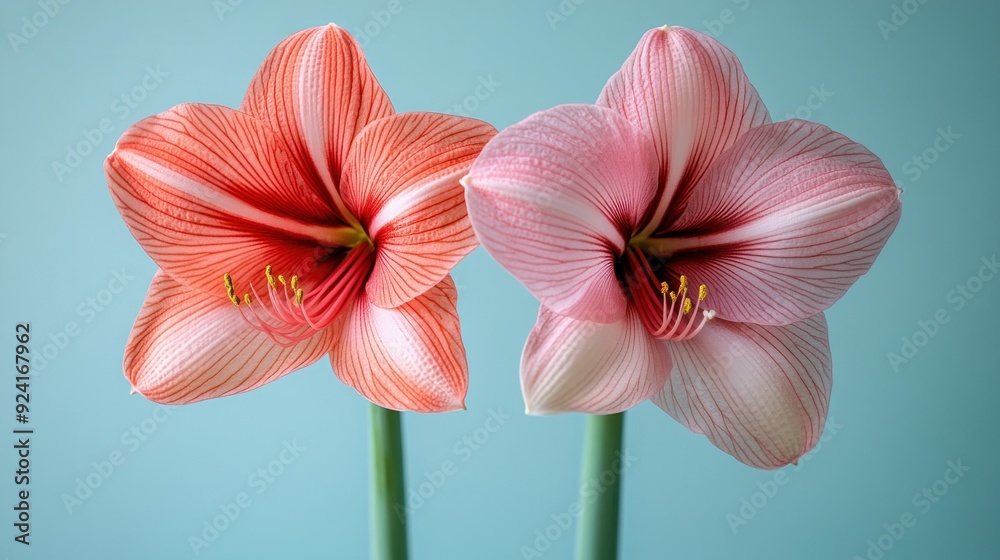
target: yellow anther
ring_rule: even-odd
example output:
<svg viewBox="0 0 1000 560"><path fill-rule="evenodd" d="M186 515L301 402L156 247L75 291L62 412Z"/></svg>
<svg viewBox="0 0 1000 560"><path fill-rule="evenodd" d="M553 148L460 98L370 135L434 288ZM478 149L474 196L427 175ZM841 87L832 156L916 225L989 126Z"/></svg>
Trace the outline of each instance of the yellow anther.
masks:
<svg viewBox="0 0 1000 560"><path fill-rule="evenodd" d="M679 279L680 281L680 285L678 289L678 293L684 292L687 290L688 286L688 280L686 276L682 275L681 275Z"/></svg>
<svg viewBox="0 0 1000 560"><path fill-rule="evenodd" d="M272 273L272 266L268 264L265 268L265 275L270 286L273 287L275 286L275 279Z"/></svg>
<svg viewBox="0 0 1000 560"><path fill-rule="evenodd" d="M661 294L668 294L669 292L668 282L661 282L660 289Z"/></svg>
<svg viewBox="0 0 1000 560"><path fill-rule="evenodd" d="M290 280L290 283L292 290L297 292L299 288L298 287L298 279L297 275L293 275Z"/></svg>
<svg viewBox="0 0 1000 560"><path fill-rule="evenodd" d="M251 303L251 297L249 293L245 293L244 296L244 302L248 305L252 304Z"/></svg>
<svg viewBox="0 0 1000 560"><path fill-rule="evenodd" d="M693 306L692 302L690 298L685 298L683 305L683 314L689 314Z"/></svg>
<svg viewBox="0 0 1000 560"><path fill-rule="evenodd" d="M234 288L233 289L233 284L231 276L229 273L225 273L223 279L224 279L224 283L227 290L227 292L232 292Z"/></svg>
<svg viewBox="0 0 1000 560"><path fill-rule="evenodd" d="M286 283L284 276L279 274L277 277L278 281L283 285L287 284Z"/></svg>
<svg viewBox="0 0 1000 560"><path fill-rule="evenodd" d="M677 293L672 291L669 294L670 297L672 302L675 302L677 298Z"/></svg>
<svg viewBox="0 0 1000 560"><path fill-rule="evenodd" d="M295 291L295 300L296 304L301 304L303 300L303 290L300 288Z"/></svg>
<svg viewBox="0 0 1000 560"><path fill-rule="evenodd" d="M235 294L231 294L230 293L229 298L232 302L234 305L239 306L240 302L240 300Z"/></svg>
<svg viewBox="0 0 1000 560"><path fill-rule="evenodd" d="M700 301L705 301L707 298L708 293L708 289L706 285L703 284L699 286L699 296L698 296Z"/></svg>

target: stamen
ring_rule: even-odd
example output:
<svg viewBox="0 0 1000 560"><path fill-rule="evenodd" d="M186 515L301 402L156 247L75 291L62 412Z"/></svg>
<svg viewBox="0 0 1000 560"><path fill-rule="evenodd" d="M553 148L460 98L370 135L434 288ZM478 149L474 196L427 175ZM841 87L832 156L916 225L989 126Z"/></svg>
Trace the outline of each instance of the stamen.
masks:
<svg viewBox="0 0 1000 560"><path fill-rule="evenodd" d="M263 272L267 281L267 298L262 298L252 283L241 298L237 295L231 275L227 273L223 276L225 288L230 301L239 308L244 320L254 328L263 332L275 343L284 346L289 346L314 334L316 330L309 325L301 309L304 293L297 275L290 276L293 289L290 293L283 275L274 276L272 266L268 265ZM281 289L277 288L280 281Z"/></svg>
<svg viewBox="0 0 1000 560"><path fill-rule="evenodd" d="M711 310L703 311L699 319L697 312L708 295L708 287L703 284L699 285L697 301L688 296L689 282L687 276L681 274L677 291L668 291L668 286L666 282L661 282L660 289L662 296L663 313L660 327L652 333L654 337L664 340L680 341L692 338L703 328L705 324L715 316L715 311ZM670 301L666 301L669 295Z"/></svg>

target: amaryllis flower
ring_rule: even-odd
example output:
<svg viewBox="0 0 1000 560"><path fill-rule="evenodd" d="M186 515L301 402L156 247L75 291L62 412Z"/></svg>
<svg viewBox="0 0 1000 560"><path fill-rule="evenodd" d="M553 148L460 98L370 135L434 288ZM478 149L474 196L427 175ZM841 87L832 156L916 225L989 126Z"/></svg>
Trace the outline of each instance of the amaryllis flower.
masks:
<svg viewBox="0 0 1000 560"><path fill-rule="evenodd" d="M441 411L462 408L467 386L467 369L450 269L477 245L469 223L459 180L496 129L478 120L428 113L396 113L353 39L345 30L332 25L298 32L281 42L267 57L251 83L239 110L204 104L184 104L137 123L124 133L105 165L113 200L134 236L159 267L128 341L124 361L125 375L137 391L157 403L187 403L251 390L329 355L336 374L372 402L396 410Z"/></svg>
<svg viewBox="0 0 1000 560"><path fill-rule="evenodd" d="M610 79L595 105L565 105L537 113L501 133L488 144L464 181L472 224L486 250L542 302L538 320L525 346L520 370L528 412L539 414L573 411L604 414L622 411L650 398L673 417L746 464L771 469L794 461L814 446L823 430L831 387L831 358L824 312L870 267L900 218L898 191L880 160L864 147L822 125L796 120L774 124L735 56L709 36L679 27L649 30L621 70Z"/></svg>

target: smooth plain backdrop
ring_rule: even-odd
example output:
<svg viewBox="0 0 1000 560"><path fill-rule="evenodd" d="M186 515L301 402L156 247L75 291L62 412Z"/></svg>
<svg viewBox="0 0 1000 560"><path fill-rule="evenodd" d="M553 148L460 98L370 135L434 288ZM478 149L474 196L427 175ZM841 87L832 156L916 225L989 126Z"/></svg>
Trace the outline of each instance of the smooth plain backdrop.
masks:
<svg viewBox="0 0 1000 560"><path fill-rule="evenodd" d="M626 444L635 461L625 472L621 539L624 559L985 559L998 557L997 398L997 319L1000 285L988 263L1000 250L997 178L998 3L931 0L820 2L741 0L612 2L595 0L476 2L401 0L266 2L260 0L107 2L17 0L1 4L0 183L0 361L13 362L15 323L31 322L35 367L31 387L31 546L15 544L14 371L0 373L0 559L366 558L368 554L368 402L335 379L327 359L252 393L165 410L130 392L120 370L125 341L156 267L127 231L109 196L101 164L120 134L134 121L186 101L236 106L264 55L283 38L300 29L335 22L357 35L375 73L398 110L460 111L503 128L537 111L563 102L592 102L647 29L670 23L712 33L737 55L777 121L796 114L826 124L873 149L904 189L902 222L873 268L828 313L836 377L826 437L818 450L777 474L742 465L647 402L626 414ZM467 412L405 417L406 474L414 491L451 461L450 473L412 502L410 532L413 559L519 559L529 546L550 559L570 558L576 529L555 524L576 500L584 416L525 417L517 370L522 344L536 317L537 302L480 249L454 270L471 373ZM190 543L242 492L251 502L197 554ZM110 474L103 463L120 458Z"/></svg>

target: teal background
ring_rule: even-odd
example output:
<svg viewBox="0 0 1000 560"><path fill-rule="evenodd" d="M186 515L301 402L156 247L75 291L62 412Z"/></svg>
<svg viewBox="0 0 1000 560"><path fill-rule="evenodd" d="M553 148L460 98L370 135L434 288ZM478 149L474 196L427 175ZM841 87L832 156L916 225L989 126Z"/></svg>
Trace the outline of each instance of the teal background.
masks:
<svg viewBox="0 0 1000 560"><path fill-rule="evenodd" d="M621 557L628 559L876 559L868 539L890 546L885 559L986 559L1000 557L998 499L997 317L1000 281L970 281L1000 249L997 178L998 5L992 2L896 1L812 2L741 0L612 2L595 0L476 2L405 0L386 26L375 19L388 0L289 2L244 1L220 15L211 0L169 2L69 2L15 52L8 39L42 8L37 1L9 1L0 6L2 101L0 240L0 355L13 356L15 322L31 321L34 356L51 343L49 363L32 380L31 546L14 543L14 371L0 375L0 559L367 558L367 402L336 379L326 360L248 394L163 411L139 396L130 396L120 366L124 343L156 267L127 232L108 195L101 162L128 124L184 101L237 105L258 64L275 44L292 32L333 21L354 32L368 24L378 35L362 41L370 64L398 110L451 111L489 77L500 84L468 113L503 128L537 110L568 102L591 102L647 29L667 23L718 33L720 41L736 52L777 121L798 110L872 148L904 188L902 221L875 266L828 312L836 376L826 439L819 449L780 475L743 466L647 403L626 414L626 443L636 462L625 473ZM570 558L575 535L551 524L576 501L584 416L524 417L517 371L522 344L535 318L538 303L479 249L455 269L471 373L468 412L405 417L406 471L412 490L450 460L455 468L410 517L413 559L519 559L549 530L544 558ZM252 502L197 556L188 541L243 491ZM105 118L112 127L73 171L59 179L51 167ZM889 360L935 314L946 319L904 364ZM970 468L933 503L913 497L943 478L951 460ZM285 441L304 449L269 483L249 478L280 456ZM948 126L958 138L916 177L914 163ZM129 110L114 100L141 85L148 66L167 74ZM89 474L102 484L70 511L63 502ZM894 6L917 10L886 38L877 22L890 20ZM121 269L134 278L118 294L102 293ZM117 451L123 460L105 480L95 468ZM897 538L885 532L907 513L916 523ZM69 320L79 325L60 350L55 345ZM812 87L834 94L808 107ZM960 283L980 290L970 299L953 292ZM490 433L492 411L510 417ZM146 440L126 435L135 426ZM547 12L569 14L550 22Z"/></svg>

